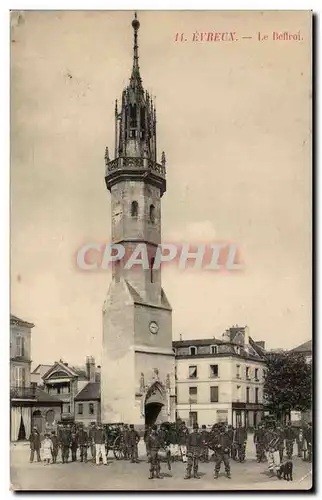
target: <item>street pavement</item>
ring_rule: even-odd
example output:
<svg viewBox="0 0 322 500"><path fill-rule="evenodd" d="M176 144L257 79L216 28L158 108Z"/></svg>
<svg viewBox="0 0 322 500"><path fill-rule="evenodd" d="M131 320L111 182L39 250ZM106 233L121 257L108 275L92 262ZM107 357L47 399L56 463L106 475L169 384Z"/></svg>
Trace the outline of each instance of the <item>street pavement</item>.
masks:
<svg viewBox="0 0 322 500"><path fill-rule="evenodd" d="M177 462L172 465L172 470L168 471L166 464L162 464L161 469L162 479L149 480L149 466L146 460L144 445L141 440L139 450L140 464L132 464L127 461L116 461L111 451L109 454L107 467L103 465L97 466L91 461L87 463L71 462L65 465L59 463L45 466L42 462L29 463L29 444L11 444L11 490L57 490L63 491L74 490L128 490L132 491L155 490L246 490L309 490L312 486L311 464L305 462L298 458L294 458L293 483L269 477L267 471L267 463L258 464L252 455L253 447L249 448L246 463L237 463L231 460L231 469L232 479L226 479L222 465L221 473L218 480L213 479L214 462L199 465L200 480L192 479L184 481L185 467L183 463Z"/></svg>

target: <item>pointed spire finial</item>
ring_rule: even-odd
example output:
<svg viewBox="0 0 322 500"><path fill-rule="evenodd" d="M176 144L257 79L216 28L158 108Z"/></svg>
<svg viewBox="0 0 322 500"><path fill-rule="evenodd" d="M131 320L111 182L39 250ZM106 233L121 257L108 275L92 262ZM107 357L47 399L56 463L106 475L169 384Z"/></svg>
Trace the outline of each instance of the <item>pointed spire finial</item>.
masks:
<svg viewBox="0 0 322 500"><path fill-rule="evenodd" d="M132 25L134 32L134 36L133 57L133 65L131 78L131 82L133 83L137 82L141 85L141 79L139 70L139 66L138 59L139 59L138 52L138 32L140 25L140 23L137 18L137 14L135 11L134 20L132 21Z"/></svg>

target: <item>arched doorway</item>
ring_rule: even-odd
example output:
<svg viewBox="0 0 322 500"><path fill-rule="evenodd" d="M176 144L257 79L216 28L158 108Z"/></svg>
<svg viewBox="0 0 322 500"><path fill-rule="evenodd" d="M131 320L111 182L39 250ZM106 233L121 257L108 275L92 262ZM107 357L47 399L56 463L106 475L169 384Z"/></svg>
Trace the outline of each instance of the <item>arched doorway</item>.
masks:
<svg viewBox="0 0 322 500"><path fill-rule="evenodd" d="M33 427L37 427L38 432L41 433L43 429L43 419L42 414L40 410L36 410L33 412L32 419L33 420L32 425Z"/></svg>
<svg viewBox="0 0 322 500"><path fill-rule="evenodd" d="M25 440L26 438L26 432L24 423L23 418L21 415L20 425L19 427L18 440Z"/></svg>
<svg viewBox="0 0 322 500"><path fill-rule="evenodd" d="M160 383L156 382L149 389L146 395L145 404L145 425L151 425L166 420L165 415L165 402L166 404L165 394L164 390Z"/></svg>

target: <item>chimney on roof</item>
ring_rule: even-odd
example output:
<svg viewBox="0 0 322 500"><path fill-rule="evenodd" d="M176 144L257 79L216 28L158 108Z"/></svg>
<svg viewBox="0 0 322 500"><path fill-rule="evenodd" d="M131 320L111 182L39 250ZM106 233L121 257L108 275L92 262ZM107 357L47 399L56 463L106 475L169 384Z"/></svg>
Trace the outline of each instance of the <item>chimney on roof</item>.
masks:
<svg viewBox="0 0 322 500"><path fill-rule="evenodd" d="M67 367L68 367L68 363L66 362L62 363Z"/></svg>
<svg viewBox="0 0 322 500"><path fill-rule="evenodd" d="M180 334L180 341L182 341L182 334Z"/></svg>
<svg viewBox="0 0 322 500"><path fill-rule="evenodd" d="M90 356L87 356L86 359L86 372L87 378L89 381L90 382L95 382L96 377L95 376L96 372L95 365L95 361L94 357Z"/></svg>

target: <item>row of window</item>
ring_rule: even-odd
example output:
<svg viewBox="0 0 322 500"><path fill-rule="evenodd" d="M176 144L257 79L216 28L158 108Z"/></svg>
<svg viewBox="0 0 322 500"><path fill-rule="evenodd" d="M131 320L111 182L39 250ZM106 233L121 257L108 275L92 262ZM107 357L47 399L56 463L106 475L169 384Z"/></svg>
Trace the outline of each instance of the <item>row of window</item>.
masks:
<svg viewBox="0 0 322 500"><path fill-rule="evenodd" d="M212 363L210 366L209 364L209 376L210 378L219 377L219 369L218 364L213 365ZM189 371L188 378L198 378L198 369L197 365L190 365L189 367ZM245 376L247 380L251 380L251 369L248 365L245 368ZM254 371L254 379L255 381L259 381L259 368L255 368ZM236 365L236 378L241 378L240 369L240 365ZM263 375L265 378L265 370L263 370Z"/></svg>
<svg viewBox="0 0 322 500"><path fill-rule="evenodd" d="M189 403L192 404L197 404L198 400L198 387L194 386L190 386L189 389ZM219 387L217 386L211 386L210 389L210 402L215 403L219 402ZM246 387L246 403L248 403L252 402L250 397L250 393L251 393L250 387ZM255 403L259 403L259 388L255 388ZM240 393L241 386L237 386L237 400L241 400Z"/></svg>
<svg viewBox="0 0 322 500"><path fill-rule="evenodd" d="M84 409L84 403L78 403L77 411L78 415L83 415ZM94 415L94 403L88 403L88 411L89 415Z"/></svg>
<svg viewBox="0 0 322 500"><path fill-rule="evenodd" d="M131 206L131 216L133 217L137 217L138 215L139 206L137 201L132 201ZM155 221L155 207L152 203L149 208L149 217L151 222L154 223Z"/></svg>

